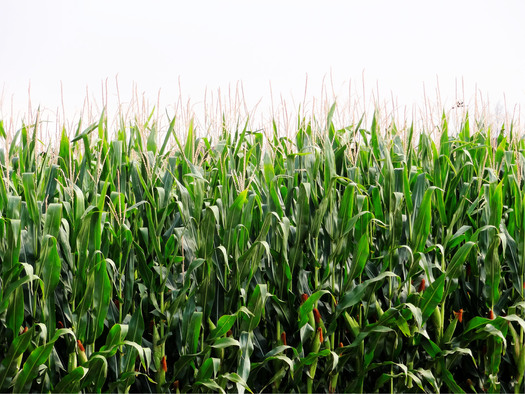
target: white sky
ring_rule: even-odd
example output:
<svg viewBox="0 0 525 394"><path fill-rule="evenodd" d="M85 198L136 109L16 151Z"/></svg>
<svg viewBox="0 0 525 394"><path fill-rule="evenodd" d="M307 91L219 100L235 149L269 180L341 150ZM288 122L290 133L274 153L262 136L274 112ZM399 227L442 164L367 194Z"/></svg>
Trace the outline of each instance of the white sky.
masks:
<svg viewBox="0 0 525 394"><path fill-rule="evenodd" d="M92 105L102 105L101 96L106 95L109 111L116 110L118 101L116 85L117 75L121 103L129 102L133 97L132 88L152 106L156 104L160 93L160 108L173 112L180 96L185 101L190 98L197 111L207 90L207 99L221 91L226 97L229 86L233 91L241 80L247 105L250 109L262 98L258 111L269 116L271 83L274 100L280 103L280 95L295 110L303 100L306 79L308 75L307 106L312 104L312 97L322 101L322 87L329 91L328 98L332 99L332 85L339 101L363 102L363 77L365 88L365 99L371 102L379 90L380 102L394 97L398 108L423 103L423 84L428 100L435 102L438 79L443 108L448 109L458 99L473 107L476 90L496 108L503 109L505 95L508 111L518 104L525 110L525 1L515 1L231 1L11 1L0 2L0 118L23 118L28 111L28 88L30 84L32 111L39 105L53 117L56 113L76 122L80 114L87 94ZM107 92L103 94L102 84L107 84Z"/></svg>

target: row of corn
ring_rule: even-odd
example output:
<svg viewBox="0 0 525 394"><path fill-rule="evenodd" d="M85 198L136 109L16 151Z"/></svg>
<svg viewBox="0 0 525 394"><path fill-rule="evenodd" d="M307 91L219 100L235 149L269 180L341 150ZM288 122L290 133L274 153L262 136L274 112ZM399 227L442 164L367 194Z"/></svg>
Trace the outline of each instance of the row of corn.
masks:
<svg viewBox="0 0 525 394"><path fill-rule="evenodd" d="M183 140L175 132L175 120L163 131L150 120L143 125L124 124L109 131L104 113L94 125L63 131L56 145L47 147L38 138L39 123L25 125L0 148L0 391L87 392L400 392L523 392L525 385L525 238L524 141L511 125L496 130L479 122L472 131L467 117L457 135L449 134L445 115L435 142L426 131L379 128L376 116L369 127L360 122L341 129L333 127L333 107L323 125L299 118L295 138L280 137L277 129L252 132L247 126L230 130L227 125L213 138L199 138L191 124ZM0 121L0 142L8 137Z"/></svg>

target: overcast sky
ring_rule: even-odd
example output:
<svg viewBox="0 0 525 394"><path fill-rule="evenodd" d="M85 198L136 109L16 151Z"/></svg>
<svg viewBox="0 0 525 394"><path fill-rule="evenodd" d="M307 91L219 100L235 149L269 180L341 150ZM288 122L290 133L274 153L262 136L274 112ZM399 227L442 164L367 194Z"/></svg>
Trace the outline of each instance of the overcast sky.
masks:
<svg viewBox="0 0 525 394"><path fill-rule="evenodd" d="M157 104L160 90L160 107L173 111L179 97L190 98L196 107L207 97L232 90L241 82L248 107L262 100L258 110L264 112L270 104L270 82L275 101L282 97L294 108L302 103L307 79L307 104L322 99L322 85L332 96L332 87L339 100L370 101L379 93L379 101L394 98L399 107L422 103L425 90L428 100L435 100L438 83L442 101L449 106L458 99L473 107L476 90L483 98L502 108L505 93L508 109L519 103L525 111L525 22L525 1L284 1L12 1L0 2L0 117L20 116L28 111L28 89L30 85L33 110L38 106L71 119L79 116L87 94L94 104L101 105L102 85L107 85L107 104L110 110L115 109L118 101L116 86L117 79L122 104L132 99L132 88L151 105Z"/></svg>

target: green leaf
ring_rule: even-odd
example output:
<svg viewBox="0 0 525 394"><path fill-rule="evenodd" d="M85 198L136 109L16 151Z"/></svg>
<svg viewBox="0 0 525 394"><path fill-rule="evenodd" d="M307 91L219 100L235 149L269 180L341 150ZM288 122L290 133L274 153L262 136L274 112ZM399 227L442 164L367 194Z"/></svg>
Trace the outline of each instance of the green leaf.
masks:
<svg viewBox="0 0 525 394"><path fill-rule="evenodd" d="M11 344L7 353L0 364L0 390L7 389L10 385L12 378L17 373L17 361L21 355L25 352L31 342L31 339L34 333L34 327L33 327L18 337L17 335Z"/></svg>
<svg viewBox="0 0 525 394"><path fill-rule="evenodd" d="M142 300L141 302L133 314L129 323L128 329L127 331L126 340L140 344L142 343L142 336L144 332L145 326L143 317L142 312ZM131 350L124 355L124 365L126 365L126 371L135 371L135 363L137 355L137 351L134 349L129 349ZM99 375L96 379L102 379ZM107 364L105 367L107 371ZM105 381L105 374L104 379Z"/></svg>
<svg viewBox="0 0 525 394"><path fill-rule="evenodd" d="M99 123L97 122L95 123L94 123L88 127L79 134L72 139L71 142L72 143L73 143L88 136L92 131L98 128Z"/></svg>
<svg viewBox="0 0 525 394"><path fill-rule="evenodd" d="M94 290L92 311L94 318L94 323L96 328L94 340L96 339L101 335L104 328L104 323L107 314L112 290L112 286L108 274L106 266L106 260L102 258L95 268L94 277L95 283Z"/></svg>
<svg viewBox="0 0 525 394"><path fill-rule="evenodd" d="M146 145L147 151L151 152L154 154L158 153L157 152L157 142L158 136L157 129L155 125L152 125L150 129L150 133L147 139L147 143Z"/></svg>
<svg viewBox="0 0 525 394"><path fill-rule="evenodd" d="M298 262L302 261L302 257L304 241L308 233L310 218L310 194L311 188L309 183L301 183L299 187L299 191L297 203L295 224L296 226L296 235L294 244L290 252L290 258L289 262L292 273L294 273Z"/></svg>
<svg viewBox="0 0 525 394"><path fill-rule="evenodd" d="M215 340L213 344L211 346L214 348L221 349L233 346L236 347L240 347L240 345L239 341L231 337L223 337Z"/></svg>
<svg viewBox="0 0 525 394"><path fill-rule="evenodd" d="M50 300L54 305L54 299L50 298L59 282L61 269L61 263L57 248L57 242L55 238L49 235L44 237L42 254L41 256L42 284L43 298Z"/></svg>
<svg viewBox="0 0 525 394"><path fill-rule="evenodd" d="M422 318L422 314L420 308L417 307L411 303L408 303L408 302L404 304L404 307L407 307L410 311L417 324L418 328L421 328L423 319Z"/></svg>
<svg viewBox="0 0 525 394"><path fill-rule="evenodd" d="M186 343L188 344L190 353L196 353L197 351L200 333L202 324L203 314L202 312L194 312L191 318L189 328L187 332L187 336Z"/></svg>
<svg viewBox="0 0 525 394"><path fill-rule="evenodd" d="M382 281L388 277L395 277L399 278L397 275L390 271L386 271L376 277L369 279L358 285L344 295L342 299L340 299L336 308L336 315L338 316L345 310L350 307L355 305L363 300L363 296L367 290L370 285L375 284Z"/></svg>
<svg viewBox="0 0 525 394"><path fill-rule="evenodd" d="M476 245L474 242L469 241L460 247L460 248L454 255L447 267L446 276L449 278L454 279L459 277L463 271L463 266L472 248L472 247Z"/></svg>
<svg viewBox="0 0 525 394"><path fill-rule="evenodd" d="M48 235L53 237L58 240L60 227L62 216L62 205L54 203L48 206L46 211L44 229L43 234L44 238L47 234Z"/></svg>
<svg viewBox="0 0 525 394"><path fill-rule="evenodd" d="M225 241L225 244L230 251L233 246L234 237L235 229L241 218L243 205L246 203L247 199L248 190L246 189L241 191L232 204L229 208L226 220L225 229L227 233Z"/></svg>
<svg viewBox="0 0 525 394"><path fill-rule="evenodd" d="M465 391L458 385L453 376L451 372L443 365L442 372L443 380L451 392L458 393L465 393Z"/></svg>
<svg viewBox="0 0 525 394"><path fill-rule="evenodd" d="M202 364L198 371L198 373L196 377L196 381L208 380L215 377L219 369L221 360L217 358L207 358Z"/></svg>
<svg viewBox="0 0 525 394"><path fill-rule="evenodd" d="M29 213L29 215L34 225L39 227L40 223L40 213L37 205L35 185L35 173L23 173L22 176L24 192L24 197Z"/></svg>
<svg viewBox="0 0 525 394"><path fill-rule="evenodd" d="M17 287L11 295L8 302L8 306L6 316L6 323L8 328L10 328L15 335L18 333L24 320L24 295L22 287Z"/></svg>
<svg viewBox="0 0 525 394"><path fill-rule="evenodd" d="M243 392L244 390L248 390L249 392L253 394L253 392L248 386L245 380L240 376L236 373L227 373L222 375L221 376L221 377L237 384L237 387L241 386L243 390L239 390L239 392Z"/></svg>
<svg viewBox="0 0 525 394"><path fill-rule="evenodd" d="M435 392L439 392L438 383L437 385L436 379L431 371L432 370L419 368L416 371L418 374L428 382L429 382L434 389Z"/></svg>
<svg viewBox="0 0 525 394"><path fill-rule="evenodd" d="M499 226L502 218L503 208L503 196L502 192L503 184L502 180L497 186L494 191L495 192L490 193L490 213L489 224L499 229Z"/></svg>
<svg viewBox="0 0 525 394"><path fill-rule="evenodd" d="M105 382L107 377L108 365L106 358L100 355L93 355L89 358L88 365L87 365L89 369L82 382L81 388L84 389L89 387L91 392L101 392L103 386Z"/></svg>
<svg viewBox="0 0 525 394"><path fill-rule="evenodd" d="M134 349L138 352L142 367L146 370L150 368L152 353L150 348L148 347L143 347L138 344L134 342L126 340L119 344L120 345L127 345L129 348L126 350Z"/></svg>
<svg viewBox="0 0 525 394"><path fill-rule="evenodd" d="M71 372L61 379L54 389L54 392L59 393L74 393L79 392L79 388L82 380L88 371L88 368L80 366L71 371Z"/></svg>
<svg viewBox="0 0 525 394"><path fill-rule="evenodd" d="M429 187L425 192L425 193L414 222L414 227L412 233L412 249L414 253L419 252L423 252L427 240L430 233L431 223L431 200L432 194L436 187Z"/></svg>
<svg viewBox="0 0 525 394"><path fill-rule="evenodd" d="M40 367L42 364L46 363L54 347L54 343L58 337L66 333L72 334L72 330L61 329L56 332L52 340L47 343L36 348L32 351L23 366L23 368L16 377L14 380L13 392L30 391L34 380L39 375Z"/></svg>
<svg viewBox="0 0 525 394"><path fill-rule="evenodd" d="M421 299L420 304L420 308L422 312L422 321L423 323L433 314L436 307L441 301L443 297L445 281L446 274L442 274L427 288L425 290Z"/></svg>
<svg viewBox="0 0 525 394"><path fill-rule="evenodd" d="M8 198L6 186L2 172L0 170L0 211L3 212L6 208ZM0 148L0 166L6 165L3 162L3 148Z"/></svg>
<svg viewBox="0 0 525 394"><path fill-rule="evenodd" d="M355 248L349 275L349 280L351 281L360 276L367 262L370 250L369 247L369 239L367 233L362 233L364 234L360 237L356 250Z"/></svg>
<svg viewBox="0 0 525 394"><path fill-rule="evenodd" d="M313 352L312 352L302 359L301 360L301 364L306 366L312 364L320 358L329 356L331 352L330 351L329 349L324 349L317 353Z"/></svg>
<svg viewBox="0 0 525 394"><path fill-rule="evenodd" d="M130 326L123 324L115 324L110 330L106 338L106 344L101 347L100 351L108 350L116 346L124 341L127 335Z"/></svg>
<svg viewBox="0 0 525 394"><path fill-rule="evenodd" d="M236 383L237 391L242 394L243 394L245 389L248 389L251 393L251 391L247 386L245 382L247 381L250 374L251 368L250 356L253 353L254 347L252 340L252 333L242 332L239 339L240 345L240 353L239 362L237 370L237 373L240 379Z"/></svg>
<svg viewBox="0 0 525 394"><path fill-rule="evenodd" d="M372 120L371 131L371 143L376 160L380 160L381 156L379 146L379 142L377 126L377 112L374 112L374 115Z"/></svg>
<svg viewBox="0 0 525 394"><path fill-rule="evenodd" d="M314 306L321 297L325 294L330 294L329 290L319 290L311 295L299 308L299 329L303 326L308 322L309 318L309 313L313 311Z"/></svg>
<svg viewBox="0 0 525 394"><path fill-rule="evenodd" d="M252 331L258 326L262 316L264 312L264 309L267 298L271 296L271 294L267 292L267 285L258 284L253 291L250 296L247 307L253 315L250 318L243 316L244 323L242 329L246 331Z"/></svg>
<svg viewBox="0 0 525 394"><path fill-rule="evenodd" d="M21 230L20 211L21 201L20 197L9 196L7 206L7 215L8 221L6 222L7 230L7 248L5 252L5 259L0 270L4 273L18 265L21 245Z"/></svg>
<svg viewBox="0 0 525 394"><path fill-rule="evenodd" d="M249 316L253 315L245 308L241 308L237 313L230 315L225 315L221 316L217 322L215 329L210 332L208 339L209 341L222 336L226 334L233 326L238 318L238 314L241 312Z"/></svg>
<svg viewBox="0 0 525 394"><path fill-rule="evenodd" d="M435 342L428 338L422 338L421 343L423 347L427 352L433 359L441 355L442 351L439 347Z"/></svg>
<svg viewBox="0 0 525 394"><path fill-rule="evenodd" d="M196 386L201 385L205 386L213 392L221 392L219 393L225 394L225 390L214 381L210 379L202 379L204 380L200 380L195 383Z"/></svg>
<svg viewBox="0 0 525 394"><path fill-rule="evenodd" d="M61 267L61 263L57 248L57 242L55 238L49 235L45 235L43 243L43 247L40 262L42 274L43 310L45 324L50 328L49 335L52 335L51 328L56 326L55 298L54 295L55 290L60 280Z"/></svg>
<svg viewBox="0 0 525 394"><path fill-rule="evenodd" d="M500 297L500 293L499 288L501 277L501 267L498 250L501 240L499 236L495 236L492 240L486 255L485 261L485 265L486 279L485 286L487 287L489 296L490 303L490 309L493 309Z"/></svg>
<svg viewBox="0 0 525 394"><path fill-rule="evenodd" d="M324 182L325 194L329 194L331 180L336 176L335 159L333 149L328 136L326 136L323 148L324 148L323 152L325 157L324 174Z"/></svg>

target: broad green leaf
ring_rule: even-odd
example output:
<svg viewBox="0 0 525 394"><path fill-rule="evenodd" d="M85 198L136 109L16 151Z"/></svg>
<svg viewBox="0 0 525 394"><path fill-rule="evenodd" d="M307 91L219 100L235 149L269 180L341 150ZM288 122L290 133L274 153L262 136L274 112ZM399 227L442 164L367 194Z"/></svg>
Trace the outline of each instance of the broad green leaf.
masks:
<svg viewBox="0 0 525 394"><path fill-rule="evenodd" d="M499 255L499 251L498 251L501 239L498 235L492 239L485 260L486 282L485 284L489 290L489 298L491 302L490 308L492 309L499 299L500 295L499 287L501 278L501 267Z"/></svg>
<svg viewBox="0 0 525 394"><path fill-rule="evenodd" d="M309 314L314 308L320 298L325 294L330 294L329 290L319 290L311 295L299 308L299 328L305 325L309 318Z"/></svg>
<svg viewBox="0 0 525 394"><path fill-rule="evenodd" d="M56 240L59 236L59 232L62 216L62 205L54 203L48 206L46 211L43 235L45 237L46 235L53 236Z"/></svg>
<svg viewBox="0 0 525 394"><path fill-rule="evenodd" d="M186 343L189 347L189 353L196 353L197 351L198 345L201 329L203 316L203 312L194 312L191 318L188 331L187 332L187 336Z"/></svg>
<svg viewBox="0 0 525 394"><path fill-rule="evenodd" d="M54 392L61 393L72 393L79 392L80 384L81 386L81 381L84 377L88 371L88 368L80 366L73 370L63 378L61 380L54 389Z"/></svg>
<svg viewBox="0 0 525 394"><path fill-rule="evenodd" d="M497 186L494 191L495 192L490 193L490 213L489 224L497 228L498 228L501 221L503 210L503 194L502 196L503 180Z"/></svg>
<svg viewBox="0 0 525 394"><path fill-rule="evenodd" d="M70 335L74 336L73 332L69 329L61 329L56 331L53 337L49 342L34 349L25 361L22 369L15 378L13 382L14 383L13 390L15 392L30 391L33 381L39 374L40 366L45 363L46 363L53 349L55 341L61 336L66 335Z"/></svg>
<svg viewBox="0 0 525 394"><path fill-rule="evenodd" d="M126 340L140 344L142 343L142 337L144 332L145 326L143 317L142 312L142 301L138 307L133 314L129 323L128 329L127 331ZM137 355L137 351L134 349L130 349L130 351L124 355L124 362L127 371L133 371L135 367L135 363ZM99 382L102 378L101 376L97 376L96 381ZM107 364L105 367L107 371ZM104 379L105 381L105 374Z"/></svg>
<svg viewBox="0 0 525 394"><path fill-rule="evenodd" d="M129 329L129 325L119 324L115 324L110 330L106 338L106 344L100 348L101 351L108 350L116 346L124 341L127 335Z"/></svg>
<svg viewBox="0 0 525 394"><path fill-rule="evenodd" d="M211 346L214 348L221 349L233 346L236 347L240 347L240 345L239 341L233 338L229 337L223 337L215 340L213 344Z"/></svg>
<svg viewBox="0 0 525 394"><path fill-rule="evenodd" d="M354 252L350 271L349 276L349 280L351 281L360 276L364 268L368 258L370 250L369 247L369 239L367 233L364 233L359 240L357 247Z"/></svg>
<svg viewBox="0 0 525 394"><path fill-rule="evenodd" d="M196 377L196 381L208 380L212 378L215 378L220 366L220 359L216 358L207 358L202 364L198 371L198 373Z"/></svg>
<svg viewBox="0 0 525 394"><path fill-rule="evenodd" d="M465 392L457 383L454 378L452 374L448 369L444 368L443 371L443 380L446 384L450 391L456 393L465 393Z"/></svg>
<svg viewBox="0 0 525 394"><path fill-rule="evenodd" d="M33 225L39 227L40 225L40 213L37 205L35 185L35 173L23 173L22 176L24 192L24 199L27 205L30 217L33 223Z"/></svg>
<svg viewBox="0 0 525 394"><path fill-rule="evenodd" d="M412 234L412 249L414 252L423 252L427 240L430 233L431 225L431 199L433 192L436 188L434 187L429 187L425 192L420 206L416 217L414 223Z"/></svg>
<svg viewBox="0 0 525 394"><path fill-rule="evenodd" d="M90 134L93 130L97 129L99 124L98 125L98 122L92 124L84 130L79 134L76 135L71 141L71 143L73 143L77 141Z"/></svg>
<svg viewBox="0 0 525 394"><path fill-rule="evenodd" d="M391 271L386 271L376 277L369 279L358 285L344 295L339 301L336 308L336 314L338 315L348 308L357 304L363 300L363 296L367 290L370 285L375 284L384 280L389 277L399 277Z"/></svg>
<svg viewBox="0 0 525 394"><path fill-rule="evenodd" d="M250 393L254 393L253 392L248 386L245 380L240 376L236 373L227 373L222 375L221 376L221 377L230 381L237 384L237 387L243 387L241 388L243 389L238 391L242 392L247 389Z"/></svg>
<svg viewBox="0 0 525 394"><path fill-rule="evenodd" d="M432 358L435 358L441 355L442 351L439 347L435 342L428 338L423 338L425 339L422 339L421 343L423 347Z"/></svg>
<svg viewBox="0 0 525 394"><path fill-rule="evenodd" d="M57 242L55 238L49 235L45 235L43 242L43 247L40 262L40 268L42 272L42 277L43 307L44 321L49 328L55 327L56 325L55 299L54 294L56 288L60 280L60 275L62 266L61 263L57 248ZM49 335L53 332L50 330Z"/></svg>
<svg viewBox="0 0 525 394"><path fill-rule="evenodd" d="M96 339L101 335L103 330L111 295L112 289L111 283L107 271L106 264L106 260L102 258L95 268L94 277L95 284L94 288L93 303L92 307L94 319L94 323L96 328L94 340Z"/></svg>
<svg viewBox="0 0 525 394"><path fill-rule="evenodd" d="M24 295L22 287L17 287L14 291L10 296L8 300L8 305L6 315L6 324L9 329L16 335L21 327L24 320Z"/></svg>
<svg viewBox="0 0 525 394"><path fill-rule="evenodd" d="M267 291L267 285L258 284L253 291L250 296L247 307L254 315L249 318L243 316L243 320L246 324L241 325L245 331L253 331L259 324L262 316L264 312L265 305L267 298L271 296Z"/></svg>
<svg viewBox="0 0 525 394"><path fill-rule="evenodd" d="M43 298L50 301L54 304L54 299L50 298L59 282L61 269L61 263L57 248L57 242L55 238L49 235L44 237L43 243L43 247L40 264L41 264L42 278L42 284Z"/></svg>
<svg viewBox="0 0 525 394"><path fill-rule="evenodd" d="M89 358L88 365L88 370L82 382L82 389L88 388L93 391L100 392L107 378L108 364L105 357L98 355L93 355Z"/></svg>
<svg viewBox="0 0 525 394"><path fill-rule="evenodd" d="M475 243L469 241L460 247L458 251L454 255L447 267L446 276L449 278L454 279L459 277L463 271L463 266L473 246L475 246Z"/></svg>
<svg viewBox="0 0 525 394"><path fill-rule="evenodd" d="M245 382L247 381L250 374L251 368L250 356L254 350L254 346L252 340L252 333L242 332L239 339L240 345L239 363L238 365L237 372L239 379L236 379L235 384L236 382L237 391L242 394L246 388L251 392L247 386Z"/></svg>
<svg viewBox="0 0 525 394"><path fill-rule="evenodd" d="M315 362L320 358L329 356L330 354L330 350L328 349L324 349L317 353L309 353L306 357L301 360L301 364L306 366L310 365Z"/></svg>
<svg viewBox="0 0 525 394"><path fill-rule="evenodd" d="M379 147L379 143L377 125L377 112L374 112L374 115L372 120L371 131L371 143L376 160L380 160L381 156Z"/></svg>
<svg viewBox="0 0 525 394"><path fill-rule="evenodd" d="M296 233L295 242L290 252L290 268L293 274L295 271L297 263L302 260L303 246L303 242L307 235L310 221L310 194L311 188L309 183L301 183L299 187L299 191L297 203L295 224L296 226Z"/></svg>
<svg viewBox="0 0 525 394"><path fill-rule="evenodd" d="M247 316L252 316L252 313L245 308L240 308L239 311L234 314L228 315L224 315L220 317L216 324L216 328L210 332L208 340L212 340L220 337L224 335L232 328L235 323L237 319L239 314L242 313Z"/></svg>
<svg viewBox="0 0 525 394"><path fill-rule="evenodd" d="M210 379L202 379L204 380L200 380L195 383L196 386L202 385L206 387L212 391L213 392L218 392L224 394L226 393L225 390L214 381Z"/></svg>
<svg viewBox="0 0 525 394"><path fill-rule="evenodd" d="M425 289L420 302L420 307L422 314L422 322L424 323L431 316L435 309L442 300L443 296L446 275L442 274L432 283L431 283L429 287Z"/></svg>
<svg viewBox="0 0 525 394"><path fill-rule="evenodd" d="M17 360L24 354L30 343L31 339L34 334L34 327L33 327L21 335L16 337L11 344L7 353L0 364L0 390L7 389L10 385L10 383L17 370Z"/></svg>

